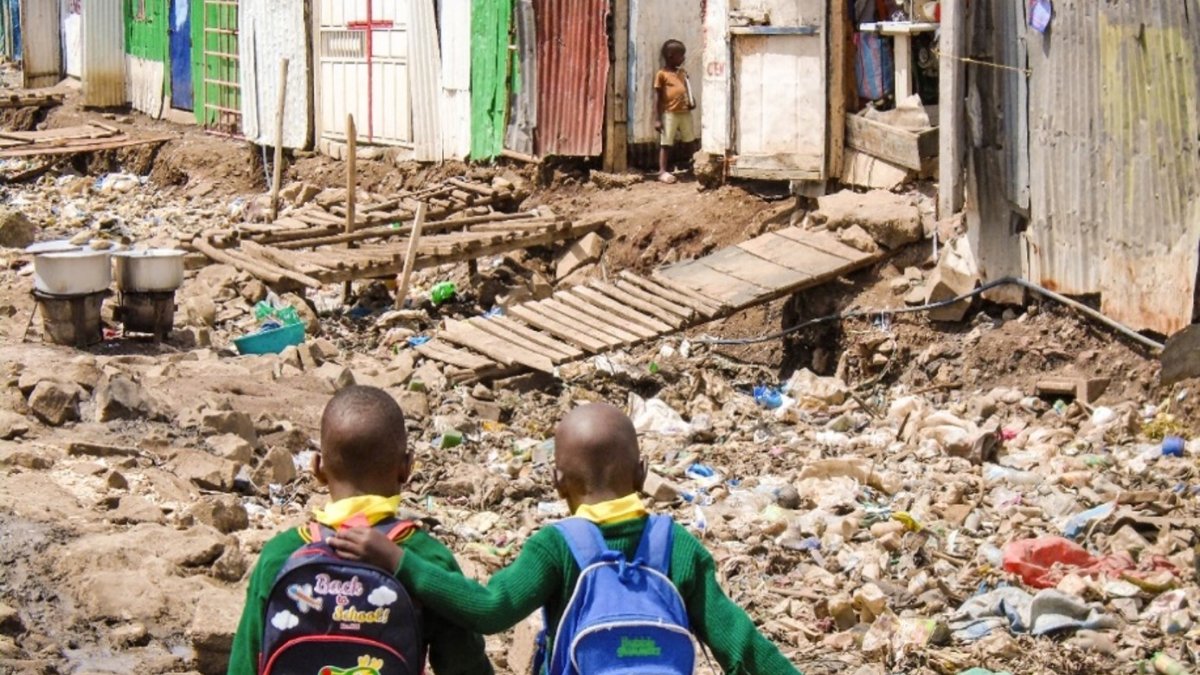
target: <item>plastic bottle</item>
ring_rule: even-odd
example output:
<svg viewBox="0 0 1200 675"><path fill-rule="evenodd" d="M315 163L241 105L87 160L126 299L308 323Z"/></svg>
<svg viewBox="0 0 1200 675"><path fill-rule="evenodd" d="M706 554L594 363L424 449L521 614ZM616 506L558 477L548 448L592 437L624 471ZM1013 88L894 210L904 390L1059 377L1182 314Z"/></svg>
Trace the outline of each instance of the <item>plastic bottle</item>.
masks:
<svg viewBox="0 0 1200 675"><path fill-rule="evenodd" d="M447 281L436 284L430 291L430 299L435 306L440 305L455 297L456 293L456 285L452 282Z"/></svg>

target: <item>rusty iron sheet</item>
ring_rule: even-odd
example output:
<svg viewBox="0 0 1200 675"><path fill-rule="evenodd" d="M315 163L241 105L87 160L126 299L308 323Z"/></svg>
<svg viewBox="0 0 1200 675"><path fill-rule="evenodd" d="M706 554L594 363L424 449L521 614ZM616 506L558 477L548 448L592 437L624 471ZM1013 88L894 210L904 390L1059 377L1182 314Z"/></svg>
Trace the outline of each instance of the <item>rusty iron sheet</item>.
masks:
<svg viewBox="0 0 1200 675"><path fill-rule="evenodd" d="M538 77L538 96L536 143L538 154L545 156L597 156L603 153L603 130L609 71L609 48L607 34L608 0L535 0Z"/></svg>

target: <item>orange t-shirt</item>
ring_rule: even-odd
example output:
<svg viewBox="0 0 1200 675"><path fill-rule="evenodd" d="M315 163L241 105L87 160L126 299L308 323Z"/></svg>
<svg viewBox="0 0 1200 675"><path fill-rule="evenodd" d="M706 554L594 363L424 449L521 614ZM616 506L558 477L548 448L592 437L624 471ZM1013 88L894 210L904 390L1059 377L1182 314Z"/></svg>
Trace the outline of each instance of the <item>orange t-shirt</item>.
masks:
<svg viewBox="0 0 1200 675"><path fill-rule="evenodd" d="M682 68L675 70L663 69L659 70L655 79L654 87L661 102L664 112L687 112L691 110L691 105L686 78L686 71Z"/></svg>

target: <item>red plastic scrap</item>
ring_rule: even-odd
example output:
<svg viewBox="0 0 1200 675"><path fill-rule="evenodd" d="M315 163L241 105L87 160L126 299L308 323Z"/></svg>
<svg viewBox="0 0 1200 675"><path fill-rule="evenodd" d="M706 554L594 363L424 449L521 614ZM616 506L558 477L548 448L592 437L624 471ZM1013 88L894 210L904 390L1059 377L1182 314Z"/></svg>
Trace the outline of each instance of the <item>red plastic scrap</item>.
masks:
<svg viewBox="0 0 1200 675"><path fill-rule="evenodd" d="M1144 561L1140 567L1127 552L1121 552L1105 556L1094 556L1076 543L1061 537L1049 536L1012 542L1005 546L1003 553L1003 566L1005 570L1019 576L1026 585L1035 588L1054 588L1068 573L1084 576L1103 576L1119 578L1125 575L1136 576L1135 571L1145 573L1157 570L1174 570L1174 566L1159 556Z"/></svg>

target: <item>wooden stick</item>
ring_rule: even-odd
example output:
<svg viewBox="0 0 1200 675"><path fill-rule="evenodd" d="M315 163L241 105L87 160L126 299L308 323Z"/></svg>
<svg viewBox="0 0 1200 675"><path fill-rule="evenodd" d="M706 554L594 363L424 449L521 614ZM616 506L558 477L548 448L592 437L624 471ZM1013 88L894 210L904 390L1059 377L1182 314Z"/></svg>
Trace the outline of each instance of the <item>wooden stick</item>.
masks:
<svg viewBox="0 0 1200 675"><path fill-rule="evenodd" d="M963 122L965 103L965 66L959 58L966 52L966 0L950 0L941 4L942 12L939 72L939 164L938 217L942 219L950 218L962 208L964 200L963 159L965 143L965 128Z"/></svg>
<svg viewBox="0 0 1200 675"><path fill-rule="evenodd" d="M405 235L411 230L411 226L403 226L396 228L389 225L359 230L349 234L341 234L282 241L276 244L277 248L290 249L303 248L344 243L351 241L361 241L374 238L382 238ZM533 212L517 214L495 214L451 220L442 220L430 223L430 228L440 232L486 223L497 223L516 220L531 220L537 217ZM427 212L426 219L431 218L436 212ZM548 222L553 222L552 219L544 219Z"/></svg>
<svg viewBox="0 0 1200 675"><path fill-rule="evenodd" d="M278 216L279 196L282 178L283 142L283 132L286 108L287 77L289 66L289 59L283 58L280 65L280 86L277 104L273 175L271 193L271 220L275 220Z"/></svg>
<svg viewBox="0 0 1200 675"><path fill-rule="evenodd" d="M395 303L397 309L403 309L406 303L413 267L416 259L420 236L426 215L427 206L422 202L417 208L409 243L402 276L397 291Z"/></svg>
<svg viewBox="0 0 1200 675"><path fill-rule="evenodd" d="M346 166L346 197L345 234L349 235L353 234L355 227L356 195L356 171L357 149L356 128L354 119L352 114L348 114L346 121L347 153ZM348 303L352 292L352 281L345 281L343 289L343 303ZM355 245L351 239L348 244L348 248L354 248Z"/></svg>

